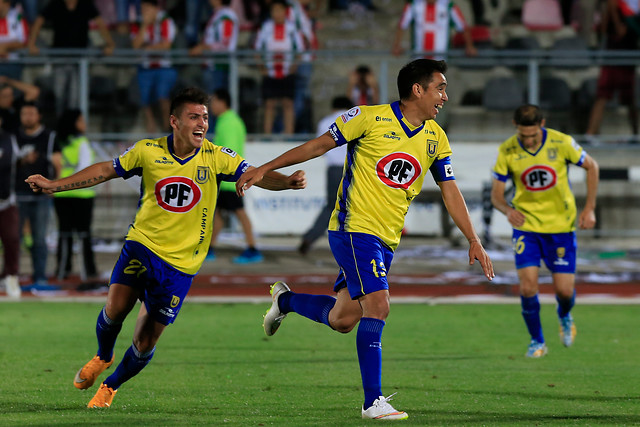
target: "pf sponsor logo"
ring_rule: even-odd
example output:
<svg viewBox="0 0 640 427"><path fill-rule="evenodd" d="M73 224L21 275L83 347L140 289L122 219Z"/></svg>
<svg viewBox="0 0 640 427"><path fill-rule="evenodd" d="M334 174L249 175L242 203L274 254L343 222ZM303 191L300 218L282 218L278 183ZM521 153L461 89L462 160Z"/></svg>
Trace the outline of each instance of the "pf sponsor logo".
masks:
<svg viewBox="0 0 640 427"><path fill-rule="evenodd" d="M520 179L528 191L536 192L539 191L544 191L555 186L557 181L557 175L554 169L545 165L535 165L530 167L523 172Z"/></svg>
<svg viewBox="0 0 640 427"><path fill-rule="evenodd" d="M165 178L157 182L155 186L155 194L158 205L165 210L176 213L184 213L190 211L193 207L197 205L201 198L202 194L201 190L195 182L188 178L179 176Z"/></svg>
<svg viewBox="0 0 640 427"><path fill-rule="evenodd" d="M386 185L392 188L408 189L421 174L422 171L421 166L417 159L406 153L400 152L396 152L386 156L379 160L376 166L376 172L380 180Z"/></svg>

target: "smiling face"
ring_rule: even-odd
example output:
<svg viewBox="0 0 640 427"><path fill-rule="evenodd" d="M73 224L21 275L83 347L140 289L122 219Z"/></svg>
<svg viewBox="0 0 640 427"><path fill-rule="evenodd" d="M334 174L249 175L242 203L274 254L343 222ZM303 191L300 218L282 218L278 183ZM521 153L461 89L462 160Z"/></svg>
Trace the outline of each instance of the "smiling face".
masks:
<svg viewBox="0 0 640 427"><path fill-rule="evenodd" d="M173 130L176 150L179 146L191 151L201 147L208 129L208 110L205 105L193 103L185 103L182 107L178 109L177 115L170 115L170 123Z"/></svg>
<svg viewBox="0 0 640 427"><path fill-rule="evenodd" d="M447 82L446 77L441 72L434 72L428 85L425 89L419 84L415 82L413 90L418 99L418 105L421 112L424 116L426 120L431 120L435 118L444 104L448 100L448 96L446 92Z"/></svg>

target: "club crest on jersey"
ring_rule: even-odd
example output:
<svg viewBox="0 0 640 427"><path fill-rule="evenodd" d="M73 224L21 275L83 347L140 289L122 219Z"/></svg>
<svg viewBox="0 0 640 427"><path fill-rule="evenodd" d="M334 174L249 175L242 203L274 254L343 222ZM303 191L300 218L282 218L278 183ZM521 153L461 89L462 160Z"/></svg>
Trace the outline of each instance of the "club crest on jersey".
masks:
<svg viewBox="0 0 640 427"><path fill-rule="evenodd" d="M170 303L170 307L173 308L177 307L180 302L180 297L173 295L172 294L172 298Z"/></svg>
<svg viewBox="0 0 640 427"><path fill-rule="evenodd" d="M437 150L438 141L431 140L427 139L427 153L429 157L435 157Z"/></svg>
<svg viewBox="0 0 640 427"><path fill-rule="evenodd" d="M158 181L155 186L155 194L158 205L165 210L175 213L184 213L189 211L198 204L202 196L202 192L199 186L192 180L186 177L175 176L165 178Z"/></svg>
<svg viewBox="0 0 640 427"><path fill-rule="evenodd" d="M340 116L344 124L345 123L346 123L353 118L357 116L361 113L361 111L359 107L353 107L353 108L349 110L345 113Z"/></svg>
<svg viewBox="0 0 640 427"><path fill-rule="evenodd" d="M196 182L199 184L203 184L207 182L209 178L209 172L210 170L208 166L198 166L197 169L196 178Z"/></svg>
<svg viewBox="0 0 640 427"><path fill-rule="evenodd" d="M547 151L548 159L552 161L557 159L557 149L555 148L549 148Z"/></svg>
<svg viewBox="0 0 640 427"><path fill-rule="evenodd" d="M521 180L527 190L534 192L547 190L555 186L557 181L557 175L554 169L546 165L534 165L525 170L521 175Z"/></svg>
<svg viewBox="0 0 640 427"><path fill-rule="evenodd" d="M421 174L422 170L421 166L417 159L407 153L399 152L395 152L384 157L377 162L376 169L377 177L386 185L392 188L404 189L408 189Z"/></svg>

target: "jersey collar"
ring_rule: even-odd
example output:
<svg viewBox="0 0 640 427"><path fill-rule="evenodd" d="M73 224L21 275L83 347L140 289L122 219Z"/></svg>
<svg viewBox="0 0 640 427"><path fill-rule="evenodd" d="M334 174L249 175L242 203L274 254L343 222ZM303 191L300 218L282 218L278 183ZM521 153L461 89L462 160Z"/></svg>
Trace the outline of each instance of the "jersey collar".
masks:
<svg viewBox="0 0 640 427"><path fill-rule="evenodd" d="M400 105L399 101L395 101L390 105L393 112L405 133L409 138L410 138L418 134L422 130L424 126L424 121L420 126L411 131L403 119L403 115L400 109Z"/></svg>
<svg viewBox="0 0 640 427"><path fill-rule="evenodd" d="M517 138L518 143L523 150L529 154L533 156L536 156L540 151L542 149L546 142L547 136L547 131L545 127L541 128L542 132L542 141L540 146L535 152L531 152L525 148L519 138Z"/></svg>
<svg viewBox="0 0 640 427"><path fill-rule="evenodd" d="M171 134L167 136L167 144L168 150L171 155L179 164L183 165L185 164L191 159L198 154L200 148L197 148L194 154L184 159L182 159L175 155L174 151L173 142L173 134Z"/></svg>

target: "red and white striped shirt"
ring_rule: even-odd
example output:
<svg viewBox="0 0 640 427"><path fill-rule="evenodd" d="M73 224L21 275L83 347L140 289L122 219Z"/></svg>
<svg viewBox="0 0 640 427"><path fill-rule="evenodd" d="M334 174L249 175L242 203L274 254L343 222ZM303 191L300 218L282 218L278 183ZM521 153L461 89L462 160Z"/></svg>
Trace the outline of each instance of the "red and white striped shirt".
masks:
<svg viewBox="0 0 640 427"><path fill-rule="evenodd" d="M282 24L277 24L272 20L266 20L258 32L255 44L255 50L264 52L265 65L268 71L268 75L273 78L283 78L290 74L290 70L293 63L295 53L303 52L303 41L299 33L292 22L286 21Z"/></svg>
<svg viewBox="0 0 640 427"><path fill-rule="evenodd" d="M144 37L144 46L154 45L163 41L170 41L172 44L176 35L176 27L174 21L163 11L159 11L153 25L147 28ZM150 59L143 62L142 67L145 68L166 68L171 66L171 61L168 59L161 59L154 55L149 53L144 56ZM140 30L140 23L136 23L131 26L131 36L134 40Z"/></svg>
<svg viewBox="0 0 640 427"><path fill-rule="evenodd" d="M21 12L18 8L11 8L5 17L0 19L0 44L11 42L20 42L25 45L28 39L28 25ZM4 58L9 59L14 59L18 57L18 53L11 52Z"/></svg>
<svg viewBox="0 0 640 427"><path fill-rule="evenodd" d="M292 22L300 33L303 41L305 50L314 50L318 48L318 41L314 31L313 24L302 5L296 0L288 0L287 15L287 20ZM310 61L312 58L312 54L307 53L301 58L305 61Z"/></svg>
<svg viewBox="0 0 640 427"><path fill-rule="evenodd" d="M450 28L454 26L457 31L464 31L467 25L463 15L458 7L451 0L437 0L432 3L422 0L415 0L406 4L401 18L399 24L400 29L406 30L412 23L412 47L415 52L430 51L447 52L449 44Z"/></svg>
<svg viewBox="0 0 640 427"><path fill-rule="evenodd" d="M229 7L222 7L212 15L207 24L204 31L203 42L213 51L226 51L231 52L236 50L238 38L239 26L238 18L234 10Z"/></svg>

